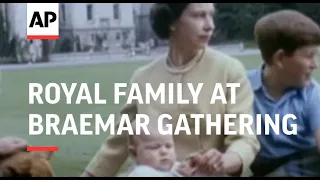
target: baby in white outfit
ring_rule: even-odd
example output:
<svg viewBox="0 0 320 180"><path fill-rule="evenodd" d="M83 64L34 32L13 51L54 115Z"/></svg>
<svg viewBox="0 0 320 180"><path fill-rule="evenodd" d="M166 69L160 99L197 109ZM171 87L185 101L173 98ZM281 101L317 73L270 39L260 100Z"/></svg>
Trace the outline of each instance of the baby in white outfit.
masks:
<svg viewBox="0 0 320 180"><path fill-rule="evenodd" d="M133 136L133 141L129 148L130 153L136 163L136 166L131 173L127 176L132 177L166 177L187 176L191 176L195 169L189 166L189 164L187 161L179 163L176 162L176 156L173 138L172 135L163 135L159 133L158 129L154 126L148 126L148 128L150 135L145 134L143 130L140 130L141 134Z"/></svg>

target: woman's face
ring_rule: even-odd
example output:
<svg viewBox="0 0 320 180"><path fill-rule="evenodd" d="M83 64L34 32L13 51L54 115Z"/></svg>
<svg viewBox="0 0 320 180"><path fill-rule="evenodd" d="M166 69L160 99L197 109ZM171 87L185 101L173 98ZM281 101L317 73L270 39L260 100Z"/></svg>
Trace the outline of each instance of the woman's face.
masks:
<svg viewBox="0 0 320 180"><path fill-rule="evenodd" d="M177 22L173 26L173 35L175 39L189 45L193 48L202 48L206 46L211 38L214 28L213 16L214 12L214 7L213 3L190 3L187 7L183 12Z"/></svg>

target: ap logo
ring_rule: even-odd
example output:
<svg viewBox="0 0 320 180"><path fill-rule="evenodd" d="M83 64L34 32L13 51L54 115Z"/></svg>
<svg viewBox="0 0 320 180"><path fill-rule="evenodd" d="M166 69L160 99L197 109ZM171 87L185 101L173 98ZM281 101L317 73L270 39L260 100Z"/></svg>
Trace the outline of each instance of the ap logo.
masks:
<svg viewBox="0 0 320 180"><path fill-rule="evenodd" d="M27 39L41 39L54 40L58 39L59 35L59 3L27 3Z"/></svg>

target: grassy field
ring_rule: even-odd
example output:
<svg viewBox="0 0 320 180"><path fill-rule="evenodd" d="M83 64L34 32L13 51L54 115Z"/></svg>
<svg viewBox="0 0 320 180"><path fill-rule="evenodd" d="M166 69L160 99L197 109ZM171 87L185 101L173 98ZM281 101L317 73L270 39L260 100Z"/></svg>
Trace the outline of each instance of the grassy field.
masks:
<svg viewBox="0 0 320 180"><path fill-rule="evenodd" d="M28 136L28 114L35 113L43 115L50 113L58 114L63 119L66 114L71 113L77 118L81 114L86 113L93 114L98 113L105 117L110 113L118 113L120 106L110 103L106 105L90 105L86 104L74 105L66 105L64 96L61 97L61 103L54 105L28 105L28 83L34 82L43 84L44 85L53 82L58 83L63 82L70 83L75 82L80 83L82 82L92 84L96 82L102 84L100 94L108 99L113 98L113 83L120 82L128 82L133 71L145 63L128 63L126 64L114 64L96 65L81 67L70 67L46 69L39 69L12 71L6 71L2 73L1 91L0 100L0 111L1 117L0 136L13 135L22 137L26 139L33 145L59 145L59 151L54 155L53 162L54 170L58 176L78 176L99 148L102 141L106 138L107 134L103 134L99 136L56 136L52 135ZM249 69L256 67L261 64L260 58L256 56L243 56L239 58L245 65ZM93 95L93 88L90 90Z"/></svg>

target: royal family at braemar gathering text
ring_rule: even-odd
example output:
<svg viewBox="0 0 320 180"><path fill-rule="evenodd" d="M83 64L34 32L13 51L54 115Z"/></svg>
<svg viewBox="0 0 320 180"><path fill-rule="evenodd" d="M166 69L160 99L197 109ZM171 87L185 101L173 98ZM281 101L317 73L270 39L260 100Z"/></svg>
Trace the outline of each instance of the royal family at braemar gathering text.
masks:
<svg viewBox="0 0 320 180"><path fill-rule="evenodd" d="M141 67L133 73L130 83L150 83L156 87L160 83L203 83L202 91L198 98L198 104L161 104L157 100L148 105L135 102L123 106L119 113L128 114L132 123L135 123L134 114L147 114L151 116L166 113L171 115L173 122L181 114L262 114L279 115L294 114L297 118L293 123L297 124L297 135L288 136L282 133L278 134L271 133L267 135L238 134L225 136L212 134L187 135L183 133L173 136L158 135L156 130L149 135L130 136L126 133L108 136L80 176L87 177L114 176L118 175L120 169L129 156L136 163L125 172L124 176L250 176L320 176L320 158L319 154L320 136L319 132L320 124L320 112L318 108L320 104L320 88L318 83L312 79L312 73L318 66L316 59L317 48L320 43L320 28L313 20L297 11L291 10L280 10L266 15L257 21L254 30L254 35L263 59L262 66L248 72L240 61L224 53L208 47L208 42L212 36L215 28L213 17L215 10L214 3L154 3L150 13L150 21L152 29L159 38L169 42L169 51L164 56ZM226 105L218 101L211 105L207 94L211 94L215 83L241 83L236 93L236 103ZM9 141L2 138L0 146L1 157L22 148L25 144L18 141ZM234 119L234 131L239 132L239 119ZM200 129L206 129L206 123L200 123ZM195 125L189 118L188 120L192 130ZM193 97L186 91L184 97ZM231 96L227 94L228 102ZM151 122L149 128L154 128Z"/></svg>

